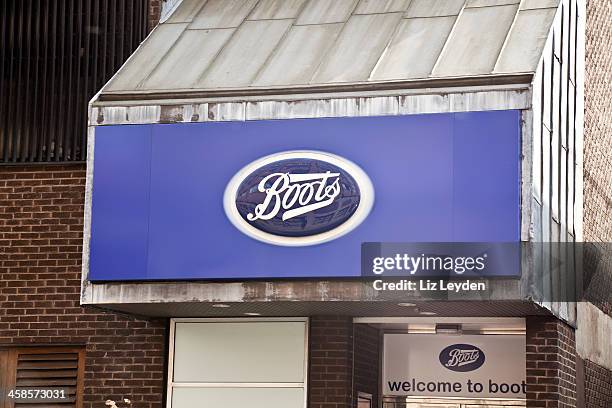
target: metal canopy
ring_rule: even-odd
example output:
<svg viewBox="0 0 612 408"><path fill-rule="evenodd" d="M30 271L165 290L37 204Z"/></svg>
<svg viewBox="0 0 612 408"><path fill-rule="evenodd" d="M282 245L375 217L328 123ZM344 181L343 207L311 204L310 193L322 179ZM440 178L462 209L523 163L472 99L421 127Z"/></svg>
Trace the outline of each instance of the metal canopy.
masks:
<svg viewBox="0 0 612 408"><path fill-rule="evenodd" d="M183 0L171 15L157 27L102 91L102 95L155 95L199 91L203 92L260 90L346 87L355 84L386 84L405 81L463 81L476 78L489 80L496 77L520 76L525 79L535 72L560 0L218 0Z"/></svg>

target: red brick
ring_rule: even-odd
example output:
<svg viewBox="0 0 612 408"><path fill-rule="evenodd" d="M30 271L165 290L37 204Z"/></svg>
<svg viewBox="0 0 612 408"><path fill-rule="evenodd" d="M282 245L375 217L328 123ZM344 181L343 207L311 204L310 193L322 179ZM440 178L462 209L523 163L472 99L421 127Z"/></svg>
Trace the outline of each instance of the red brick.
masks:
<svg viewBox="0 0 612 408"><path fill-rule="evenodd" d="M526 354L527 407L537 407L541 406L559 408L576 407L576 354L574 329L554 317L528 317L527 325L526 349L531 351ZM568 381L561 381L564 377ZM532 352L535 348L538 352ZM543 338L547 340L543 343Z"/></svg>
<svg viewBox="0 0 612 408"><path fill-rule="evenodd" d="M166 327L164 322L144 321L98 311L92 308L82 309L79 304L81 261L81 241L83 224L84 166L80 164L51 166L15 166L0 168L3 192L0 196L0 207L17 215L19 222L0 225L1 245L4 251L0 273L0 344L37 344L44 345L63 344L86 345L84 408L102 407L107 398L127 396L138 402L135 406L141 408L162 408ZM153 358L133 350L136 339L140 349L160 358ZM8 213L0 211L0 218ZM30 225L22 225L26 220Z"/></svg>

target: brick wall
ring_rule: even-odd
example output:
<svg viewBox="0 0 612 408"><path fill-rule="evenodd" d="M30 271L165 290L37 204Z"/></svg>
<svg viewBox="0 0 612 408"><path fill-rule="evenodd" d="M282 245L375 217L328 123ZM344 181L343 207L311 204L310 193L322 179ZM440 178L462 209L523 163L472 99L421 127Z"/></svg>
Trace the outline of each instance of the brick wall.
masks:
<svg viewBox="0 0 612 408"><path fill-rule="evenodd" d="M587 0L585 87L584 179L584 240L588 242L602 242L601 251L605 251L604 262L610 263L612 247L612 191L612 106L612 44L612 0ZM587 299L608 314L612 316L612 267L608 266L597 270L596 275L588 277L592 285L587 291ZM601 256L596 256L599 263Z"/></svg>
<svg viewBox="0 0 612 408"><path fill-rule="evenodd" d="M609 102L612 98L612 26L612 0L587 0L585 88L584 182L584 241L603 242L612 242L612 106ZM579 367L580 386L584 391L582 403L587 407L612 407L612 371L585 359ZM612 289L612 267L604 264L609 262L609 253L607 257L595 257L600 265L593 269L595 275L587 277L591 285L586 298L606 313L612 316L612 306L610 300ZM610 251L610 244L601 248ZM610 349L601 351L610 353Z"/></svg>
<svg viewBox="0 0 612 408"><path fill-rule="evenodd" d="M166 332L166 322L149 322L115 314L83 309L79 305L85 166L78 164L51 166L0 166L0 345L55 345L60 344L81 345L86 347L84 408L101 408L107 398L117 399L124 396L133 399L135 408L158 408L162 406Z"/></svg>
<svg viewBox="0 0 612 408"><path fill-rule="evenodd" d="M381 350L380 334L378 329L364 324L356 324L354 327L354 394L356 399L359 391L368 393L373 396L373 401L377 401L378 397L379 375L379 364L382 357Z"/></svg>
<svg viewBox="0 0 612 408"><path fill-rule="evenodd" d="M149 7L148 22L149 32L158 24L160 18L162 6L162 0L149 0Z"/></svg>
<svg viewBox="0 0 612 408"><path fill-rule="evenodd" d="M563 408L576 406L576 353L574 329L553 317L528 317L527 321L526 356L527 407Z"/></svg>
<svg viewBox="0 0 612 408"><path fill-rule="evenodd" d="M596 407L607 408L612 407L612 371L604 368L594 363L584 359L583 364L585 385L584 390L584 403L586 407L594 408Z"/></svg>
<svg viewBox="0 0 612 408"><path fill-rule="evenodd" d="M584 186L584 241L593 241L612 242L612 103L612 45L612 0L587 0L585 96Z"/></svg>
<svg viewBox="0 0 612 408"><path fill-rule="evenodd" d="M351 408L352 394L352 371L353 363L352 359L353 331L352 318L343 316L317 316L310 318L309 351L309 408Z"/></svg>
<svg viewBox="0 0 612 408"><path fill-rule="evenodd" d="M583 299L591 303L610 316L612 316L612 243L596 243L584 244L584 256L583 261L584 269L582 279L584 287Z"/></svg>

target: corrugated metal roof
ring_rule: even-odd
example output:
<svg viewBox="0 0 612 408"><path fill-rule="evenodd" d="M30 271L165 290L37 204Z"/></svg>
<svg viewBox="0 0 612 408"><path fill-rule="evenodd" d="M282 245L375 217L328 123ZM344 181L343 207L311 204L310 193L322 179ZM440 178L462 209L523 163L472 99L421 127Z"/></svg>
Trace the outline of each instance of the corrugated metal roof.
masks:
<svg viewBox="0 0 612 408"><path fill-rule="evenodd" d="M279 88L376 83L415 80L445 79L533 73L536 68L560 0L183 0L168 19L158 26L115 77L103 90L103 94L122 93L149 93L235 89Z"/></svg>

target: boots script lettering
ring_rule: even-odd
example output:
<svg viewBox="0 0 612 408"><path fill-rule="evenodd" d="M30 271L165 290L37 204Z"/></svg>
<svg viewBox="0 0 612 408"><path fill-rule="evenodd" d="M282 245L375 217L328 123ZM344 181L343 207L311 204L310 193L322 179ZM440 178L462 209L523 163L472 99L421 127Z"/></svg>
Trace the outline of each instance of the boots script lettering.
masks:
<svg viewBox="0 0 612 408"><path fill-rule="evenodd" d="M262 179L258 185L258 191L266 193L264 201L256 206L254 212L247 214L247 219L251 221L272 219L283 209L282 220L284 221L332 204L334 200L340 193L339 173L332 173L328 171L324 173L295 174L283 173L273 173ZM271 185L267 189L265 185Z"/></svg>

